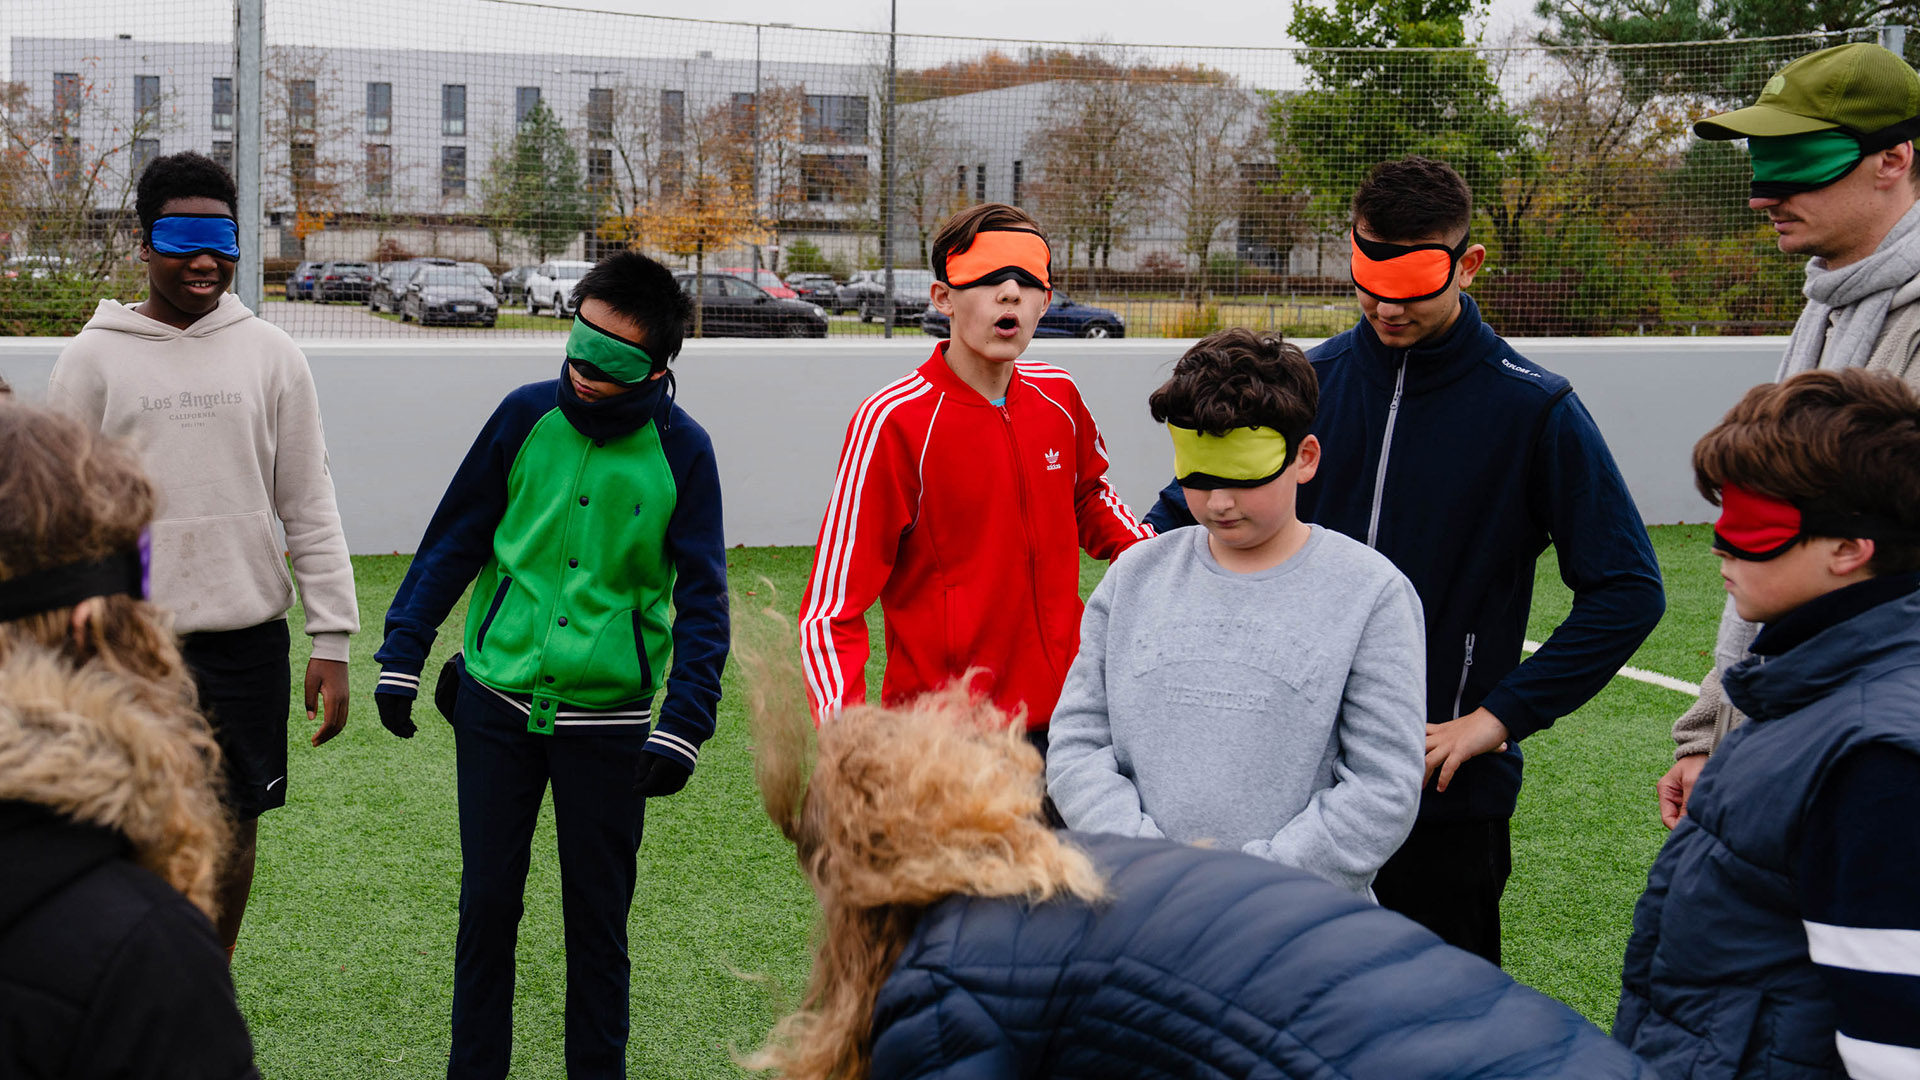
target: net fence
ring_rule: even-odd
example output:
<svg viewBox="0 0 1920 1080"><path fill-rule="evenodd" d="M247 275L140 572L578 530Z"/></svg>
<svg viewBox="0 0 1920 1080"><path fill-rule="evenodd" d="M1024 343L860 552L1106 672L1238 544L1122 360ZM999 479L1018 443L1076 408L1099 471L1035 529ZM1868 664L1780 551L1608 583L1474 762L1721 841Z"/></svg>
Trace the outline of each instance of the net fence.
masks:
<svg viewBox="0 0 1920 1080"><path fill-rule="evenodd" d="M665 260L697 296L701 335L944 334L944 319L928 309L928 246L942 219L973 202L1008 201L1034 213L1053 240L1057 294L1040 331L1048 336L1192 336L1235 324L1318 337L1349 326L1356 315L1347 264L1347 198L1370 164L1414 152L1448 160L1476 191L1475 237L1491 255L1473 290L1494 325L1507 334L1784 333L1799 310L1800 260L1777 253L1763 218L1748 208L1745 147L1693 139L1693 119L1748 102L1790 58L1876 31L1641 47L1552 48L1533 44L1453 49L1189 48L928 37L610 14L500 0L265 0L265 59L256 81L235 72L230 1L154 0L134 16L122 5L56 7L14 20L0 90L0 333L71 334L100 297L144 295L133 181L154 157L192 149L234 166L236 116L261 111L263 314L301 338L555 333L585 264L627 246Z"/></svg>

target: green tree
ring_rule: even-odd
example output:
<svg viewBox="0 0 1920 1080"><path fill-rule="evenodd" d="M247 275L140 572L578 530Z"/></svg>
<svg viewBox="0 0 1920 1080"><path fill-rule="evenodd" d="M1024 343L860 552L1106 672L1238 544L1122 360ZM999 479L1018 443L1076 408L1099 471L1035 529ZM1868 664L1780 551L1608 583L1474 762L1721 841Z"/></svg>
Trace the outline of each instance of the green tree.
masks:
<svg viewBox="0 0 1920 1080"><path fill-rule="evenodd" d="M1518 252L1530 199L1526 182L1539 171L1538 143L1522 119L1503 102L1500 89L1464 23L1481 9L1481 0L1332 0L1331 6L1304 2L1295 12L1288 32L1304 46L1309 88L1295 95L1272 94L1267 110L1278 159L1298 188L1310 194L1312 211L1325 226L1345 219L1347 201L1368 168L1378 162L1417 153L1449 162L1470 183L1504 250Z"/></svg>
<svg viewBox="0 0 1920 1080"><path fill-rule="evenodd" d="M511 141L496 152L482 185L482 207L490 229L521 237L536 262L565 250L588 225L592 203L584 183L578 155L563 126L542 99L529 112Z"/></svg>

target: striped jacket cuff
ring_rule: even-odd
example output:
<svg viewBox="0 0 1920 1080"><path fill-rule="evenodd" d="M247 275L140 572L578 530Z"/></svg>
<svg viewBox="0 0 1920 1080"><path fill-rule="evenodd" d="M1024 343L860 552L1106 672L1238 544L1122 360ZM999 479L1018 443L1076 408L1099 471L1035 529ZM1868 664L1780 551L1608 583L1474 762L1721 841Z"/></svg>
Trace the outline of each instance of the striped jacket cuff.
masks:
<svg viewBox="0 0 1920 1080"><path fill-rule="evenodd" d="M688 770L692 770L697 764L699 756L699 746L685 738L663 729L656 729L649 737L644 747L646 751L681 762Z"/></svg>
<svg viewBox="0 0 1920 1080"><path fill-rule="evenodd" d="M421 676L417 673L409 673L391 668L383 670L378 678L374 693L379 694L387 694L412 699L418 696Z"/></svg>

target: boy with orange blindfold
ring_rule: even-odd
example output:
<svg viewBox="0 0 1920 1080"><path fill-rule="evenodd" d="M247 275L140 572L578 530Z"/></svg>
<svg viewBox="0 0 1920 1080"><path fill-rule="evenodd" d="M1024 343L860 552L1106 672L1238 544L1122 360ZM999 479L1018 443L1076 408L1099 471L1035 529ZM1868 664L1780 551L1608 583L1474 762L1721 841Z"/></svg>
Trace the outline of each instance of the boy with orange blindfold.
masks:
<svg viewBox="0 0 1920 1080"><path fill-rule="evenodd" d="M1471 239L1472 197L1466 182L1445 163L1418 157L1376 165L1353 197L1352 272L1362 319L1310 353L1322 395L1313 431L1324 448L1317 476L1298 490L1298 517L1364 542L1389 558L1416 587L1426 618L1426 787L1411 835L1373 881L1380 903L1420 921L1449 942L1499 962L1500 901L1510 869L1510 826L1521 784L1521 740L1581 706L1605 685L1656 624L1665 606L1658 568L1643 524L1602 436L1566 380L1525 359L1483 322L1467 288L1487 256ZM1551 544L1573 599L1570 614L1532 657L1522 662L1537 557ZM1147 520L1162 531L1193 521L1176 481Z"/></svg>
<svg viewBox="0 0 1920 1080"><path fill-rule="evenodd" d="M849 426L801 609L800 634L807 688L817 717L828 722L841 707L865 702L869 633L864 614L878 599L884 616L886 655L881 697L890 706L975 671L973 687L1009 712L1023 711L1031 738L1040 746L1079 638L1079 550L1107 560L1151 534L1127 509L1107 479L1108 460L1101 436L1070 375L1058 367L1019 360L1050 300L1050 250L1034 219L1011 205L982 204L961 212L945 223L932 244L932 305L951 319L951 334L917 370L866 399Z"/></svg>

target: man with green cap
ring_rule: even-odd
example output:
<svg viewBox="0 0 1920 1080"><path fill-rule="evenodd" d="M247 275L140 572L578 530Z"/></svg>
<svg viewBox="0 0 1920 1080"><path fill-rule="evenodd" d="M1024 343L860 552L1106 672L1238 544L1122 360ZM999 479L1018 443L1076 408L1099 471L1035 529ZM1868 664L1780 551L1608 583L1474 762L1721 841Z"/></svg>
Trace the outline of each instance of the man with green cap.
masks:
<svg viewBox="0 0 1920 1080"><path fill-rule="evenodd" d="M384 726L403 739L416 734L411 711L437 629L471 583L463 647L435 696L453 726L462 863L448 1077L503 1079L511 1062L516 940L534 828L546 788L552 786L566 947L565 1065L570 1080L624 1078L629 1024L628 927L646 799L674 795L688 782L714 724L730 637L720 490L712 445L705 431L674 402L668 364L679 351L691 304L666 267L636 252L621 252L601 260L577 283L571 305L577 313L559 378L515 389L496 409L455 474L388 611L374 699Z"/></svg>
<svg viewBox="0 0 1920 1080"><path fill-rule="evenodd" d="M1753 106L1698 121L1694 133L1707 140L1747 139L1753 171L1750 206L1767 214L1782 252L1809 256L1804 291L1808 302L1793 331L1777 379L1810 370L1859 367L1890 372L1920 389L1920 384L1920 222L1920 178L1913 140L1920 131L1920 75L1900 57L1879 45L1853 42L1797 58L1769 80ZM1657 784L1663 822L1671 828L1679 821L1707 756L1742 718L1721 692L1720 673L1746 656L1759 625L1740 619L1728 601L1718 634L1713 672L1703 681L1701 697L1673 725L1677 762Z"/></svg>

